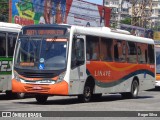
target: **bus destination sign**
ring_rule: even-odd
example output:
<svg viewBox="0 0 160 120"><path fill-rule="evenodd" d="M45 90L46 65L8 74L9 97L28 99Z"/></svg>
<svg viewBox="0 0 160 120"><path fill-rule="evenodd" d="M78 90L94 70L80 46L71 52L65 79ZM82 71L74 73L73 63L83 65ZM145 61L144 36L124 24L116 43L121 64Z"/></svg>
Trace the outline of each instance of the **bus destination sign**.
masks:
<svg viewBox="0 0 160 120"><path fill-rule="evenodd" d="M64 35L64 30L58 30L60 29L54 30L49 29L51 30L39 30L27 29L27 31L26 29L24 33L23 31L23 34L28 35Z"/></svg>

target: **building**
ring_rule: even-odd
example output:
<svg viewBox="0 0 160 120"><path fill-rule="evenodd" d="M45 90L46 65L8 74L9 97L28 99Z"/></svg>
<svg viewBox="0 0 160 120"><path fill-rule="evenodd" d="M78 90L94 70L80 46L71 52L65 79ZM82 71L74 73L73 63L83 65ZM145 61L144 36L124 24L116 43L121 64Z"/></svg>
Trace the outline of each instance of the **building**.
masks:
<svg viewBox="0 0 160 120"><path fill-rule="evenodd" d="M118 19L122 20L128 17L130 17L132 20L132 25L137 26L148 28L159 26L160 26L160 0L104 0L104 5L111 8L112 9L111 14L111 19L110 23L117 23L118 21ZM121 15L121 17L119 18L119 15ZM119 8L121 8L120 12L119 9Z"/></svg>
<svg viewBox="0 0 160 120"><path fill-rule="evenodd" d="M107 7L111 8L111 17L110 24L117 24L118 20L121 19L119 20L123 20L128 17L130 18L131 17L131 13L130 15L129 12L131 7L131 3L130 5L129 0L104 0L104 5ZM119 14L120 14L120 18L119 19ZM118 6L122 5L121 6L121 7ZM120 7L121 9L122 10L119 9Z"/></svg>
<svg viewBox="0 0 160 120"><path fill-rule="evenodd" d="M152 17L151 15L152 19L152 25L153 27L158 26L160 26L160 0L153 0L152 5Z"/></svg>

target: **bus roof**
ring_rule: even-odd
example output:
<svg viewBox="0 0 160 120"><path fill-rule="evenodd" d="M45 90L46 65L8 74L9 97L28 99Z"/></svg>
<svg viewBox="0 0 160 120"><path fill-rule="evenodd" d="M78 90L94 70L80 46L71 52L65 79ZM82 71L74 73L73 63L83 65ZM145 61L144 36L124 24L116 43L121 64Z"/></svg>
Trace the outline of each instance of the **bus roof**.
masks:
<svg viewBox="0 0 160 120"><path fill-rule="evenodd" d="M141 37L135 36L130 34L129 32L121 30L113 30L107 27L102 27L96 28L98 27L83 27L75 26L75 28L74 28L77 33L92 35L104 37L116 39L121 40L125 40L130 41L143 43L154 44L154 40L152 39Z"/></svg>
<svg viewBox="0 0 160 120"><path fill-rule="evenodd" d="M45 27L49 28L52 27L62 27L69 28L73 29L75 33L81 33L79 34L89 35L98 36L110 38L121 40L125 40L129 41L138 42L145 43L154 44L154 40L152 39L146 38L135 36L130 34L130 32L124 30L116 29L112 29L108 27L90 27L78 26L72 25L60 24L62 25L54 24L39 24L37 25L24 26L23 28L25 29L26 28Z"/></svg>
<svg viewBox="0 0 160 120"><path fill-rule="evenodd" d="M21 30L22 26L21 25L12 23L0 22L0 31L14 32L19 32Z"/></svg>

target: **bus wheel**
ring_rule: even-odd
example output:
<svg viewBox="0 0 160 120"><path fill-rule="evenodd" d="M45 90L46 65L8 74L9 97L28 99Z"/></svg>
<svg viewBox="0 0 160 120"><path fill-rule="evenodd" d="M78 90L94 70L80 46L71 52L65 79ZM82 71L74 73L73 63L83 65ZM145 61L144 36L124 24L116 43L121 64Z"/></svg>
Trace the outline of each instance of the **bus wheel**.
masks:
<svg viewBox="0 0 160 120"><path fill-rule="evenodd" d="M46 95L36 95L35 98L36 99L38 103L42 104L46 103L48 96Z"/></svg>
<svg viewBox="0 0 160 120"><path fill-rule="evenodd" d="M139 90L139 84L137 80L135 80L132 82L131 91L131 98L137 98Z"/></svg>
<svg viewBox="0 0 160 120"><path fill-rule="evenodd" d="M123 93L121 93L123 99L124 98L127 99L125 98L129 99L133 98L137 98L139 90L139 85L137 80L133 80L131 87L131 92Z"/></svg>
<svg viewBox="0 0 160 120"><path fill-rule="evenodd" d="M87 84L86 84L84 88L83 94L78 96L78 98L80 101L86 103L84 102L89 102L91 100L93 92L93 87L91 85Z"/></svg>

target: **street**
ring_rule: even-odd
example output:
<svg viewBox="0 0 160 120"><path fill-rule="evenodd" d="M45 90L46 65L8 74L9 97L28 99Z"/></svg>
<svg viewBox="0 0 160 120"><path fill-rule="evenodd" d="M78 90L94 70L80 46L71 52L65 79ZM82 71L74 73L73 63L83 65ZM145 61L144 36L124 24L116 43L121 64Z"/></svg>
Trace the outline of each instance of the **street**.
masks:
<svg viewBox="0 0 160 120"><path fill-rule="evenodd" d="M75 95L70 97L66 96L53 96L49 97L47 103L43 105L39 104L37 104L35 98L28 96L24 99L9 99L3 94L0 95L0 111L159 111L160 109L160 91L158 90L151 90L147 91L144 91L140 92L138 98L136 99L122 99L120 94L107 94L103 95L101 99L87 103L80 103Z"/></svg>

